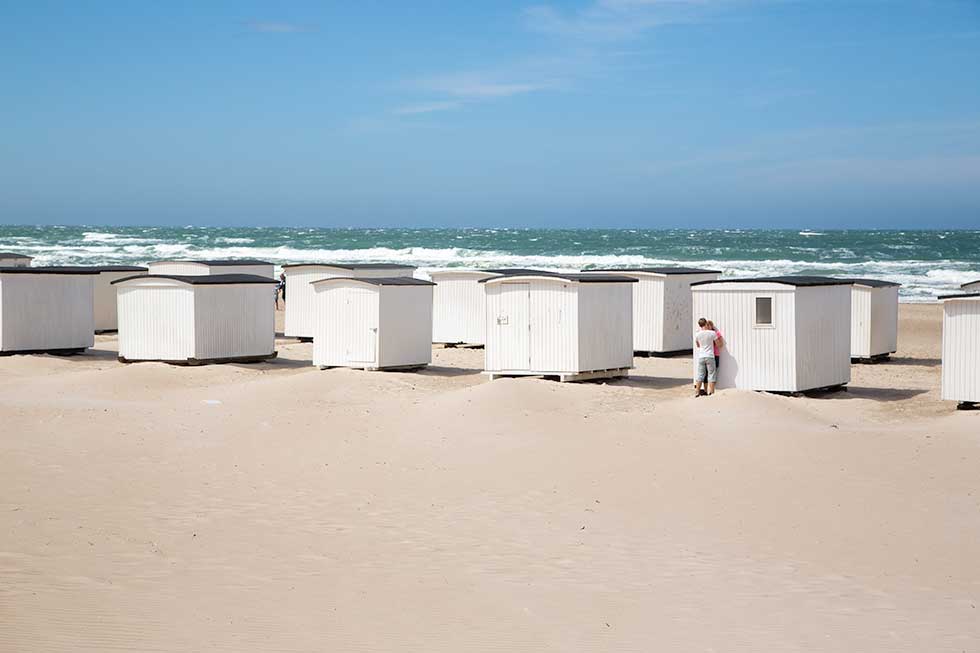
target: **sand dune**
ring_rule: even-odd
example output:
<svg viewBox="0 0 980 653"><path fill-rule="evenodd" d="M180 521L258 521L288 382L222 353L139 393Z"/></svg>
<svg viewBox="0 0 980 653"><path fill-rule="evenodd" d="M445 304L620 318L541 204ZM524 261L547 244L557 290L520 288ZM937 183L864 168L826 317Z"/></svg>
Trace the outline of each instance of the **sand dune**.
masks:
<svg viewBox="0 0 980 653"><path fill-rule="evenodd" d="M310 345L282 341L279 359L258 365L179 368L159 364L119 365L114 358L114 337L99 337L95 354L66 359L39 356L0 358L0 650L21 651L341 651L803 650L958 651L980 647L980 489L980 414L959 413L938 398L939 308L903 305L899 354L893 363L856 368L849 393L797 399L728 390L711 399L691 399L687 359L639 359L633 378L606 383L562 384L535 379L484 381L481 350L436 349L432 368L419 374L318 370L309 365Z"/></svg>

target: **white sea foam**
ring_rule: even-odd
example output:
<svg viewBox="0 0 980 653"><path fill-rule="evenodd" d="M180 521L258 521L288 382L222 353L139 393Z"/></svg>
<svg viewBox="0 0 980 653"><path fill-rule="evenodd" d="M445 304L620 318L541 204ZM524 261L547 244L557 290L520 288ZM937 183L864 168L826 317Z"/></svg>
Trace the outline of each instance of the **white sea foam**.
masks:
<svg viewBox="0 0 980 653"><path fill-rule="evenodd" d="M505 251L452 247L441 248L423 247L390 248L384 247L309 249L286 245L278 247L250 247L251 238L218 238L214 245L201 248L189 243L163 242L154 239L130 237L118 238L110 232L86 232L87 237L70 245L54 245L28 239L8 248L35 256L35 265L124 263L139 264L167 258L255 258L269 260L279 264L293 262L390 262L417 265L423 275L432 270L458 267L475 268L523 267L562 271L571 271L587 268L603 268L677 265L721 270L726 277L778 276L799 273L878 278L901 283L902 301L931 301L938 295L958 289L960 284L980 279L980 265L954 261L925 261L919 260L851 262L807 260L823 250L796 247L785 250L799 257L756 260L745 259L727 260L719 256L703 256L697 260L646 256L641 248L628 248L627 253L601 254L523 255Z"/></svg>

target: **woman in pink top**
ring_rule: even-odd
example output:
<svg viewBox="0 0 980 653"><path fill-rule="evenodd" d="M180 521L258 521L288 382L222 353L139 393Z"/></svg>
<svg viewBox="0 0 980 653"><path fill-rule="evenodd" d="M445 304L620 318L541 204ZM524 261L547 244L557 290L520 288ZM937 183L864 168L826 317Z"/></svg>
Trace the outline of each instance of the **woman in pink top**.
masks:
<svg viewBox="0 0 980 653"><path fill-rule="evenodd" d="M720 350L724 345L724 337L722 332L714 325L713 321L708 320L707 324L707 328L716 332L718 337L714 343L714 354L716 366L716 371L720 363Z"/></svg>

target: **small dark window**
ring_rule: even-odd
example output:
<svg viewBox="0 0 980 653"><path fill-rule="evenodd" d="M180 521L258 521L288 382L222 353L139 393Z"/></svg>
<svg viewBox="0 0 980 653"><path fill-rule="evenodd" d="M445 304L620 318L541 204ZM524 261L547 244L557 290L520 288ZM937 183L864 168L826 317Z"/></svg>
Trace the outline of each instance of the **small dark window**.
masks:
<svg viewBox="0 0 980 653"><path fill-rule="evenodd" d="M773 326L772 297L756 297L755 302L755 326Z"/></svg>

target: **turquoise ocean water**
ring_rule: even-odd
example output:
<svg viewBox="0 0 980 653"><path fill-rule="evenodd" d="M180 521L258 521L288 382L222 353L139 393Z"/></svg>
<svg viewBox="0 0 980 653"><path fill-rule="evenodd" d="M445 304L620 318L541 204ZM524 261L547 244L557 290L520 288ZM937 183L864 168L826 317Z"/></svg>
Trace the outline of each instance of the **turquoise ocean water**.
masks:
<svg viewBox="0 0 980 653"><path fill-rule="evenodd" d="M68 264L138 264L164 258L260 258L280 264L294 262L404 262L418 265L422 271L450 267L536 267L568 271L591 267L686 265L722 270L727 276L783 275L800 273L883 278L901 283L903 301L929 301L967 281L980 280L980 231L934 231L656 230L626 229L609 230L461 229L354 229L187 227L0 226L0 251L12 251L36 256L35 265Z"/></svg>

